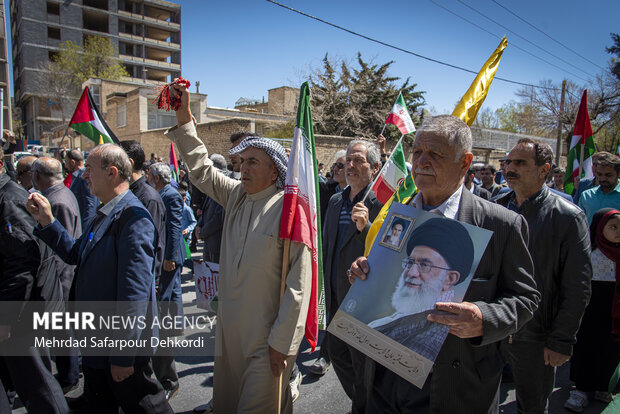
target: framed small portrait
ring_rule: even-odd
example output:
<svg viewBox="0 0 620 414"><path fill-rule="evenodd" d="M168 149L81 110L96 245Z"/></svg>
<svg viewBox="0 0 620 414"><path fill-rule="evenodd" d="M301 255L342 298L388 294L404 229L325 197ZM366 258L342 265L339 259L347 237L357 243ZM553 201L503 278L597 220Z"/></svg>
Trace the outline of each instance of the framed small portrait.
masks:
<svg viewBox="0 0 620 414"><path fill-rule="evenodd" d="M401 252L405 239L406 241L416 219L398 214L393 214L378 243L383 246Z"/></svg>

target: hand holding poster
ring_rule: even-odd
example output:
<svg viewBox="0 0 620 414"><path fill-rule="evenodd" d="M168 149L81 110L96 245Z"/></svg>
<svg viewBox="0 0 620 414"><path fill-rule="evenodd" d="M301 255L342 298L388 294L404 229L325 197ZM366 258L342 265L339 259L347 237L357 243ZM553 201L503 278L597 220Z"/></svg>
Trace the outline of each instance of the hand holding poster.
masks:
<svg viewBox="0 0 620 414"><path fill-rule="evenodd" d="M427 314L439 312L434 310L436 302L461 302L491 236L489 231L423 211L414 207L394 204L385 220L368 258L369 272L365 281L355 281L327 330L420 388L425 381L449 331L449 326L427 321Z"/></svg>

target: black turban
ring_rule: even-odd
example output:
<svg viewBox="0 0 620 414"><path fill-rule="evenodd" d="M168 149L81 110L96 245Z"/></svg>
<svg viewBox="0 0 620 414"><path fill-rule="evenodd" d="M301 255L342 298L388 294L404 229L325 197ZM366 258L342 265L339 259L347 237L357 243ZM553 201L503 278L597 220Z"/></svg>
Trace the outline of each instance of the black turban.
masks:
<svg viewBox="0 0 620 414"><path fill-rule="evenodd" d="M457 221L447 219L435 218L431 218L414 229L411 234L407 246L407 254L410 255L415 246L425 246L433 249L440 253L447 263L449 268L460 273L460 277L456 284L461 282L468 276L472 266L474 251L473 243L465 227Z"/></svg>

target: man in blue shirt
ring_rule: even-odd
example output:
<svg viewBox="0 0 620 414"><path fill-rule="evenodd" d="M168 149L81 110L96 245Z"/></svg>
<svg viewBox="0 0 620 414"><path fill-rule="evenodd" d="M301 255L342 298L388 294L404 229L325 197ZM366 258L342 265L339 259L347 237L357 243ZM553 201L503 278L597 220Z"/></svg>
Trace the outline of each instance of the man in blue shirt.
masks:
<svg viewBox="0 0 620 414"><path fill-rule="evenodd" d="M620 186L619 182L620 168L620 157L614 155L610 153L603 153L598 157L595 176L599 185L598 186L587 190L582 193L579 200L579 205L584 211L590 224L593 216L599 209L608 207L615 208L620 208Z"/></svg>

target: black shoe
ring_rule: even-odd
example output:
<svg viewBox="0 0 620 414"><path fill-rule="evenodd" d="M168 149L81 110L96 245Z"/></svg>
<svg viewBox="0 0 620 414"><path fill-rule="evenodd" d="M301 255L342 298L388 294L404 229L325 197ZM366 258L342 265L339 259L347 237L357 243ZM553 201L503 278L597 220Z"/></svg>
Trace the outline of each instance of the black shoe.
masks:
<svg viewBox="0 0 620 414"><path fill-rule="evenodd" d="M322 357L319 357L313 364L307 368L309 372L315 375L321 376L325 374L329 368L331 364Z"/></svg>
<svg viewBox="0 0 620 414"><path fill-rule="evenodd" d="M72 397L65 397L67 403L70 409L75 410L79 410L85 407L87 401L84 393L79 396L74 398Z"/></svg>
<svg viewBox="0 0 620 414"><path fill-rule="evenodd" d="M178 381L173 387L169 389L165 389L165 396L167 401L171 400L173 398L178 394L180 387L178 383Z"/></svg>

